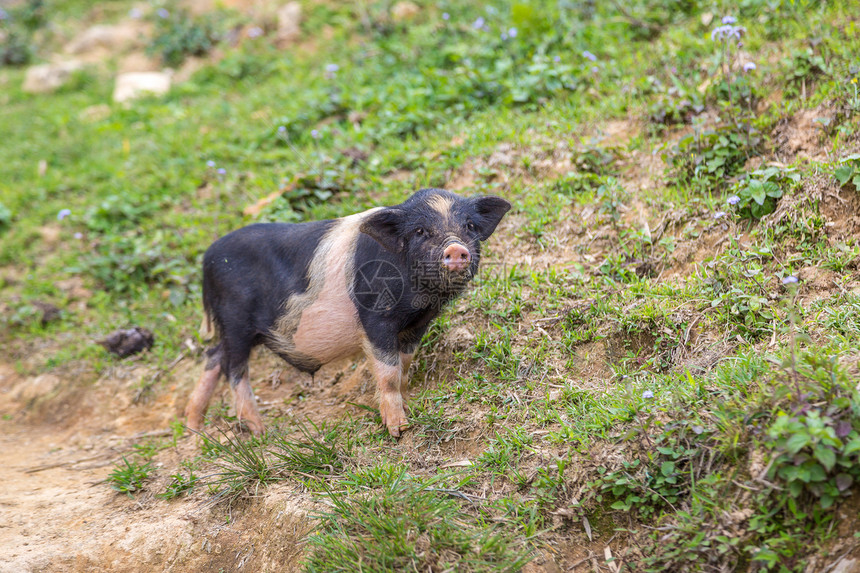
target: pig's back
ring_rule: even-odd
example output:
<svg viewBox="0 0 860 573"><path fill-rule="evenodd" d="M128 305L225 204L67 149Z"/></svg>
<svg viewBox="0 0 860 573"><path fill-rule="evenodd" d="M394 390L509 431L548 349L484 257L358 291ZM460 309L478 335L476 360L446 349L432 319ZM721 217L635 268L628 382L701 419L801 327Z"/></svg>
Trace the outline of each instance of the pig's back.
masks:
<svg viewBox="0 0 860 573"><path fill-rule="evenodd" d="M319 241L333 225L333 220L299 223L263 223L250 225L234 231L215 241L203 256L203 301L205 310L217 323L239 318L243 315L252 321L255 327L268 327L276 318L278 310L290 296L306 291L308 284L308 269Z"/></svg>

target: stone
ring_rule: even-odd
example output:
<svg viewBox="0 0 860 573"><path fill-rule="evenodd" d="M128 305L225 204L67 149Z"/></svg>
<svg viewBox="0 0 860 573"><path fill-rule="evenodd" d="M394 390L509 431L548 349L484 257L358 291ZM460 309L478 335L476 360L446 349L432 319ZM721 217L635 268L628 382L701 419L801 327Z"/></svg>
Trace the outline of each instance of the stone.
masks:
<svg viewBox="0 0 860 573"><path fill-rule="evenodd" d="M142 96L147 94L162 95L169 91L171 84L171 74L164 72L129 72L117 76L113 96L113 100L117 102L125 102Z"/></svg>
<svg viewBox="0 0 860 573"><path fill-rule="evenodd" d="M302 16L300 3L294 1L281 6L277 11L277 20L278 24L277 35L278 42L287 42L297 39L301 33L300 25Z"/></svg>
<svg viewBox="0 0 860 573"><path fill-rule="evenodd" d="M30 93L48 93L54 91L64 85L70 78L73 73L81 69L83 66L82 62L75 60L32 66L26 70L23 91Z"/></svg>
<svg viewBox="0 0 860 573"><path fill-rule="evenodd" d="M860 573L860 562L852 558L844 557L839 560L831 570L831 573Z"/></svg>
<svg viewBox="0 0 860 573"><path fill-rule="evenodd" d="M419 14L420 10L419 6L410 1L399 1L391 9L390 13L392 21L400 23L412 20Z"/></svg>

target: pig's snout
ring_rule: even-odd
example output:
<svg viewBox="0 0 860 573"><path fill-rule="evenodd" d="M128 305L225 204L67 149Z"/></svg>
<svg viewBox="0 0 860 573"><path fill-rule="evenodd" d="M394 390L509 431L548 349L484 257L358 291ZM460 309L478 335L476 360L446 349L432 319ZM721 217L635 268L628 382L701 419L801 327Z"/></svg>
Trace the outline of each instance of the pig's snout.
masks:
<svg viewBox="0 0 860 573"><path fill-rule="evenodd" d="M449 245L444 249L443 256L443 264L449 271L461 272L467 269L471 262L471 253L463 244L455 242Z"/></svg>

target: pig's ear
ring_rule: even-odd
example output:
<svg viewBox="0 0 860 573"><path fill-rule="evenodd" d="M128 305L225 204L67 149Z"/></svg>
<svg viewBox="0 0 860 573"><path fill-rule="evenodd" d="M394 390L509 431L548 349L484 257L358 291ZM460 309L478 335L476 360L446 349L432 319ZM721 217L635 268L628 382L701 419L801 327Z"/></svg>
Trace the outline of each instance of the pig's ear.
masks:
<svg viewBox="0 0 860 573"><path fill-rule="evenodd" d="M399 253L402 249L402 240L404 236L403 228L403 224L405 220L405 214L401 209L386 208L371 215L361 224L360 231L368 235L375 240L383 247L387 250L393 253Z"/></svg>
<svg viewBox="0 0 860 573"><path fill-rule="evenodd" d="M484 242L491 236L499 222L511 207L509 202L499 197L493 196L483 196L472 199L477 216L475 223L478 227L479 239Z"/></svg>

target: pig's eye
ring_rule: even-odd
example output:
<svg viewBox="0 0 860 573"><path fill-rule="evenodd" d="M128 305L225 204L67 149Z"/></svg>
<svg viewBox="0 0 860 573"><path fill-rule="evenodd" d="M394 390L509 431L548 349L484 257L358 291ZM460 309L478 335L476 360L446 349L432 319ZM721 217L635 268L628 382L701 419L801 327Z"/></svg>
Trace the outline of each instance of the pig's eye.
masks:
<svg viewBox="0 0 860 573"><path fill-rule="evenodd" d="M467 225L468 230L474 232L476 229L476 227L474 223L470 221Z"/></svg>
<svg viewBox="0 0 860 573"><path fill-rule="evenodd" d="M419 227L419 228L416 229L415 234L417 236L423 236L425 232L424 229Z"/></svg>

